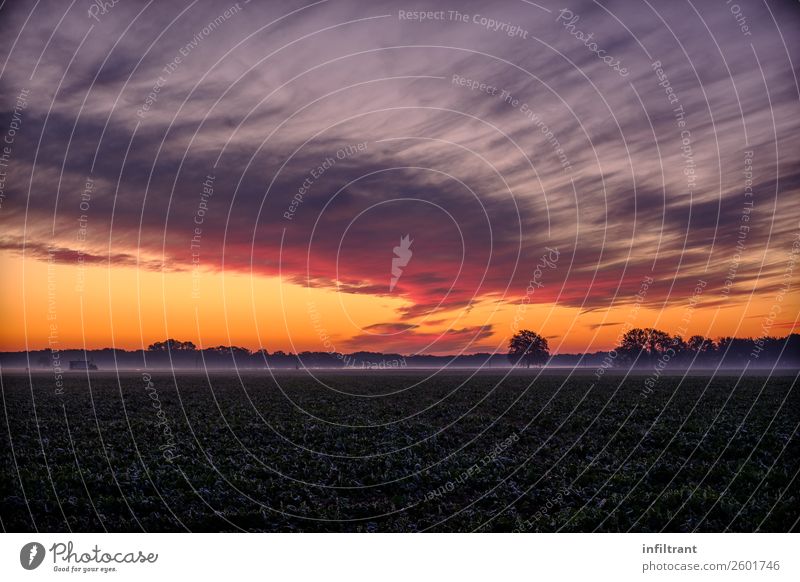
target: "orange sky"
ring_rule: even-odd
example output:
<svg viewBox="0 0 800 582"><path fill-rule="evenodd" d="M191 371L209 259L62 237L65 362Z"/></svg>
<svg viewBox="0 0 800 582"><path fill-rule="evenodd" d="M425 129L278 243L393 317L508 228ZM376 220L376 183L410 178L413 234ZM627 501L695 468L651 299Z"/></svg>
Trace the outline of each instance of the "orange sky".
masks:
<svg viewBox="0 0 800 582"><path fill-rule="evenodd" d="M60 348L97 348L111 346L132 350L171 337L205 346L233 345L277 351L381 349L411 353L420 347L418 341L411 342L406 331L364 330L377 322L399 321L396 312L405 302L402 298L337 292L327 289L310 289L272 277L235 273L199 272L195 279L190 271L160 272L132 267L87 266L82 269L73 264L53 263L3 252L0 256L2 267L2 309L4 324L0 330L0 350L43 349L51 336ZM601 350L612 346L625 321L637 327L654 326L676 333L686 316L688 335L697 333L713 337L728 335L757 337L774 303L782 310L770 333L781 336L790 333L798 312L798 291L793 288L779 301L774 293L754 297L751 301L716 305L720 291L708 288L700 294L695 309L687 311L686 304L659 310L645 304L637 313L632 304L582 313L579 308L544 304L499 304L489 299L477 302L471 311L458 310L415 319L415 337L420 335L437 340L427 352L448 353L502 350L508 340L515 315L523 327L532 329L548 337L552 351L564 353ZM448 331L477 328L491 324L491 333L471 343L461 335L447 336Z"/></svg>

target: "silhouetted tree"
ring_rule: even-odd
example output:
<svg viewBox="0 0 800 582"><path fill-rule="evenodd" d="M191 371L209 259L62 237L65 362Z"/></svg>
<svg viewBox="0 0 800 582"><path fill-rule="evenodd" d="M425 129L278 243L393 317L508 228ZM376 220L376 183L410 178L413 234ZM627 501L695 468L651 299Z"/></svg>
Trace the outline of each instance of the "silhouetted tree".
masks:
<svg viewBox="0 0 800 582"><path fill-rule="evenodd" d="M155 342L148 346L147 350L150 351L191 351L196 350L196 345L189 341L185 342L173 339L168 339L163 342Z"/></svg>
<svg viewBox="0 0 800 582"><path fill-rule="evenodd" d="M646 328L647 336L647 352L653 357L659 357L665 353L670 347L673 347L673 338L665 332L654 328Z"/></svg>
<svg viewBox="0 0 800 582"><path fill-rule="evenodd" d="M685 358L689 353L688 343L679 335L674 335L671 340L671 345L675 353L675 359L681 360Z"/></svg>
<svg viewBox="0 0 800 582"><path fill-rule="evenodd" d="M701 335L692 335L687 342L687 348L694 354L702 354L714 351L715 348L713 340L712 340Z"/></svg>
<svg viewBox="0 0 800 582"><path fill-rule="evenodd" d="M647 363L660 357L671 347L677 351L674 341L666 332L652 328L635 328L626 332L619 344L615 349L621 360L631 363L638 360ZM677 342L683 342L679 337Z"/></svg>
<svg viewBox="0 0 800 582"><path fill-rule="evenodd" d="M517 365L521 362L524 362L528 368L532 365L538 365L545 364L548 360L550 355L547 340L540 335L529 330L521 330L510 339L508 357L513 365Z"/></svg>

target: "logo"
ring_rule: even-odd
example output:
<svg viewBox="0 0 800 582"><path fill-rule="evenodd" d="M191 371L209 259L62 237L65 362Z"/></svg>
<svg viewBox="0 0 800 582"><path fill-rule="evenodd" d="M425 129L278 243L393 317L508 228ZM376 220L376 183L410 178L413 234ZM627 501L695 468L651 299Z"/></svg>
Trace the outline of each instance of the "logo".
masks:
<svg viewBox="0 0 800 582"><path fill-rule="evenodd" d="M406 235L401 238L399 246L395 246L393 250L395 257L392 258L391 278L390 283L389 290L392 291L396 285L402 273L402 267L407 266L413 254L410 247L413 242L414 241L409 239L409 235Z"/></svg>
<svg viewBox="0 0 800 582"><path fill-rule="evenodd" d="M30 542L23 546L20 552L20 562L23 568L27 570L33 570L40 566L45 557L45 549L42 544L35 542Z"/></svg>

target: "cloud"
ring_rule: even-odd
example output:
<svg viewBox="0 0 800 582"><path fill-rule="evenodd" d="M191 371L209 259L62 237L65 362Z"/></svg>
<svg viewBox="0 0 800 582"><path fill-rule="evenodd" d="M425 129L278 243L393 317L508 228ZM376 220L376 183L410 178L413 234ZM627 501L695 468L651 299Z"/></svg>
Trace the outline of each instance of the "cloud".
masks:
<svg viewBox="0 0 800 582"><path fill-rule="evenodd" d="M492 325L479 325L447 330L439 333L418 332L414 326L410 326L403 330L396 328L395 334L391 338L381 337L375 333L365 333L359 334L345 341L342 345L348 350L354 351L361 350L391 349L404 354L413 354L430 352L447 353L467 353L495 351L501 347L490 343L481 343L491 338L495 331ZM384 328L385 324L379 324L382 333L393 333Z"/></svg>
<svg viewBox="0 0 800 582"><path fill-rule="evenodd" d="M594 311L632 301L643 276L657 279L646 300L653 305L683 304L700 276L720 289L739 254L732 296L738 300L777 289L797 223L800 177L800 119L796 81L787 73L797 58L798 14L787 6L772 7L786 44L763 6L748 6L753 35L745 40L728 11L719 7L598 5L582 0L571 7L583 30L630 71L624 79L555 20L558 8L549 13L528 4L462 3L435 7L470 14L468 21L443 20L423 23L400 19L393 3L339 2L314 6L249 3L220 21L232 3L201 1L187 10L179 5L119 3L94 23L83 8L68 9L53 1L39 3L30 19L26 5L6 6L0 46L9 57L0 85L0 120L11 119L11 104L22 87L30 89L30 101L13 147L13 164L5 189L3 247L46 258L45 247L56 246L59 261L74 259L76 221L84 213L89 221L86 260L156 268L191 269L190 237L200 227L202 268L279 275L294 283L346 293L388 296L392 249L401 235L411 234L413 255L391 295L408 301L396 314L400 323L376 323L374 328L408 332L408 346L486 338L485 330L464 329L437 337L419 332L414 322L425 316L466 311L487 299L518 303L546 246L558 248L562 258L530 300ZM527 39L487 29L475 15L520 26ZM496 94L454 82L461 77L496 88ZM87 178L96 184L86 211L80 208ZM203 181L213 175L213 193L203 207ZM663 70L674 93L667 93L653 63ZM753 152L748 176L745 151Z"/></svg>
<svg viewBox="0 0 800 582"><path fill-rule="evenodd" d="M603 327L611 327L619 325L622 325L623 322L602 322L604 323L600 323L588 324L589 329L594 330L592 331L599 329Z"/></svg>
<svg viewBox="0 0 800 582"><path fill-rule="evenodd" d="M103 264L120 267L135 267L153 271L166 272L177 272L185 270L179 266L170 266L158 261L150 260L124 253L115 253L104 255L99 255L65 247L49 246L35 242L29 242L21 244L0 239L0 251L9 251L17 255L23 255L31 256L43 261L50 261L57 263L76 265L82 263L86 265L94 265Z"/></svg>
<svg viewBox="0 0 800 582"><path fill-rule="evenodd" d="M393 334L416 329L419 327L418 325L389 322L390 323L379 323L370 325L363 328L367 331L373 332L377 334Z"/></svg>

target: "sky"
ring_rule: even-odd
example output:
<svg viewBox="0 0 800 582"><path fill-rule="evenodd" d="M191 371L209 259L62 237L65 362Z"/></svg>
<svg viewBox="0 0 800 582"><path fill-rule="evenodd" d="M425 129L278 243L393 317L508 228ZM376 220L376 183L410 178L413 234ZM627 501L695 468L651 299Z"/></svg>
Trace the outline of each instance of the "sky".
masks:
<svg viewBox="0 0 800 582"><path fill-rule="evenodd" d="M224 344L273 351L372 351L443 354L503 351L516 329L532 329L546 337L553 353L608 350L627 328L652 326L685 336L783 336L798 329L797 257L800 250L800 91L797 78L799 13L796 2L524 2L255 2L201 1L99 3L78 0L5 3L0 10L0 236L2 350L115 347L135 350L171 336L206 347Z"/></svg>

